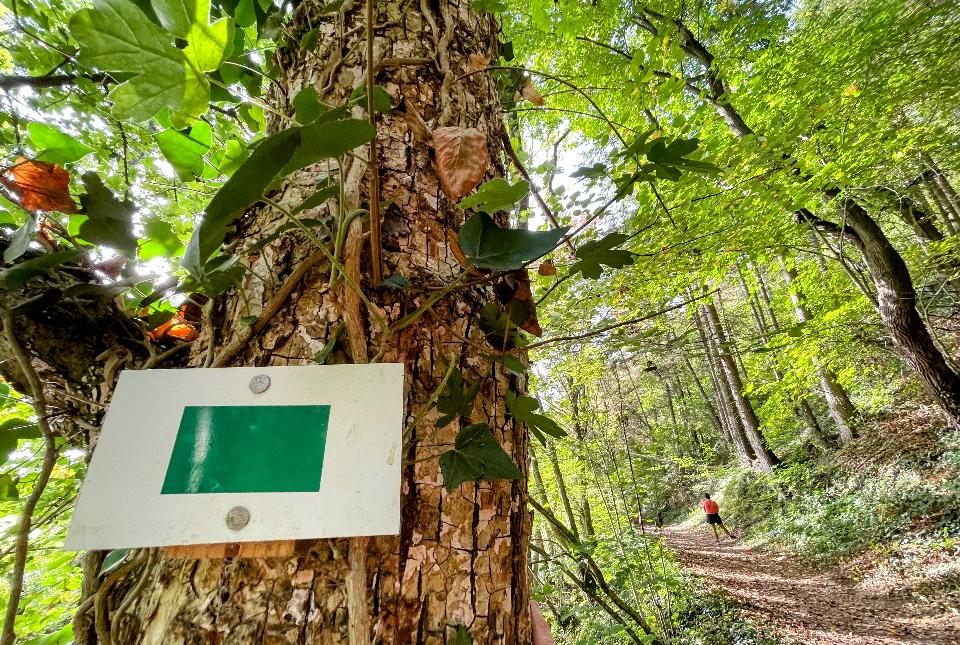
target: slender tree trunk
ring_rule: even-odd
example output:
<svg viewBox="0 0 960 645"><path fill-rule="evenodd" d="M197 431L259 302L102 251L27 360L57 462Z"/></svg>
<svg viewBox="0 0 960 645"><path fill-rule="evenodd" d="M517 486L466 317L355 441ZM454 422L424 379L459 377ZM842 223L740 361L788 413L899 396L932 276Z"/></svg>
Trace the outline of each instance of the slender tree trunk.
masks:
<svg viewBox="0 0 960 645"><path fill-rule="evenodd" d="M750 402L744 393L744 389L739 370L731 352L716 309L711 301L701 306L702 312L713 337L730 391L740 416L746 436L757 458L757 463L761 470L769 473L781 462L768 446L761 432L758 420Z"/></svg>
<svg viewBox="0 0 960 645"><path fill-rule="evenodd" d="M506 416L501 393L517 386L515 379L481 358L484 340L473 321L492 293L482 290L459 292L435 304L432 317L423 317L386 340L374 321L378 315L392 323L417 307L404 293L378 292L361 269L364 236L357 219L348 234L343 259L348 274L378 304L366 308L344 279L330 288L328 266L314 258L318 251L297 233L285 236L248 258L256 275L275 277L268 285L249 273L240 290L216 303L217 340L242 335L244 317L257 313L301 263L315 261L281 309L228 365L269 365L273 356L301 357L304 364L332 337L335 321L345 322L347 341L335 351L341 360L402 362L406 364L405 414L415 415L404 450L401 534L355 543L343 539L298 542L297 555L285 561L266 559L159 560L155 579L121 616L114 613L114 644L333 644L366 642L435 645L450 642L460 625L466 627L474 643L530 643L528 557L530 528L525 481L467 482L448 495L435 457L439 447L451 447L461 422L435 428L437 413L427 405L452 360L472 379L485 381L471 419L488 422L501 445L524 470L527 462L526 435ZM380 0L376 6L376 59L428 60L426 65L380 67L376 81L390 93L393 102L416 108L430 126L474 127L484 133L495 159L488 178L500 174L501 111L495 85L485 73L462 78L474 53L496 60L496 27L493 17L470 9L468 3ZM382 115L377 138L383 199L392 203L383 220L385 267L424 285L446 282L460 270L445 242L444 232L459 225L464 217L441 192L430 149L401 115ZM327 104L343 104L364 81L364 3L345 3L338 14L320 0L302 0L288 29L288 47L278 51L279 74L270 100L278 113L293 114L290 102L302 88L313 87ZM366 203L366 153L344 159L342 215ZM276 209L265 207L248 212L230 243L240 246L264 237L284 222ZM313 166L287 179L273 200L292 207L311 195L326 170ZM300 50L296 44L309 29L321 30L320 44L314 51ZM359 586L362 595L351 597L348 580ZM199 349L191 359L194 366L203 363Z"/></svg>
<svg viewBox="0 0 960 645"><path fill-rule="evenodd" d="M837 380L835 374L828 368L822 365L815 356L813 359L825 398L831 415L837 428L841 442L845 443L851 440L854 435L853 428L857 414L856 409L850 400L845 389ZM812 320L812 316L805 304L803 295L796 282L797 275L795 270L787 264L785 258L781 255L785 282L791 289L791 299L793 303L798 323L806 323Z"/></svg>
<svg viewBox="0 0 960 645"><path fill-rule="evenodd" d="M747 441L742 422L720 362L718 351L714 344L713 337L698 310L693 308L692 315L705 351L715 389L720 400L730 439L742 463L747 466L752 466L756 457L749 442Z"/></svg>
<svg viewBox="0 0 960 645"><path fill-rule="evenodd" d="M877 291L879 313L899 352L918 375L931 396L937 401L952 427L960 429L960 376L952 370L934 342L916 308L916 295L913 281L905 262L877 223L860 204L850 198L842 198L843 220L850 230L816 217L804 208L797 211L797 217L833 234L849 237L863 255ZM712 54L680 20L670 20L645 6L636 23L643 29L657 36L663 35L656 23L668 24L678 30L682 48L688 57L703 66L704 72L705 92L696 91L697 96L705 96L738 139L755 133L730 102L731 97ZM942 187L942 173L937 173L927 185L936 187L950 213L953 203ZM843 195L839 188L823 188L822 195L828 201L834 202ZM795 174L801 179L807 178L797 164ZM784 158L790 160L791 154L785 154ZM953 225L951 217L946 222Z"/></svg>
<svg viewBox="0 0 960 645"><path fill-rule="evenodd" d="M568 493L566 484L560 465L554 442L547 442L546 449L556 483L558 492L568 521L568 525L575 538L579 541L579 534L573 509Z"/></svg>
<svg viewBox="0 0 960 645"><path fill-rule="evenodd" d="M748 303L758 332L764 342L769 345L770 341L770 332L776 333L779 327L772 309L767 301L769 312L772 322L769 328L758 299L751 292L739 264L737 270L738 275L745 299ZM801 397L795 404L794 413L802 419L807 426L809 439L821 449L827 449L828 443L812 409L805 397ZM784 382L784 375L775 362L771 370L778 384ZM765 287L761 286L761 290L765 292Z"/></svg>
<svg viewBox="0 0 960 645"><path fill-rule="evenodd" d="M697 375L688 355L684 351L683 359L688 371L707 412L710 422L718 432L722 434L724 430L714 402L707 392L701 380Z"/></svg>

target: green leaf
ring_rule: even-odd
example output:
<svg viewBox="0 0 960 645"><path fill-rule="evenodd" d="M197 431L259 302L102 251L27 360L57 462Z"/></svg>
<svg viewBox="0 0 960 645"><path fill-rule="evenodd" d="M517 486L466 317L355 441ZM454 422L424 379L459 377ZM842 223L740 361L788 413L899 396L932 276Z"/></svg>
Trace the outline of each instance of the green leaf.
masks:
<svg viewBox="0 0 960 645"><path fill-rule="evenodd" d="M15 265L3 272L3 281L9 289L18 289L22 287L30 280L35 277L46 274L49 270L65 263L77 260L83 255L79 252L74 250L69 250L52 253L47 253Z"/></svg>
<svg viewBox="0 0 960 645"><path fill-rule="evenodd" d="M245 27L249 27L256 23L256 13L254 7L254 0L239 0L236 5L236 8L233 15L238 26Z"/></svg>
<svg viewBox="0 0 960 645"><path fill-rule="evenodd" d="M379 86L374 86L374 112L389 113L393 110L391 99L389 93L383 88ZM366 85L361 85L352 92L350 99L357 105L364 109L367 109L366 89Z"/></svg>
<svg viewBox="0 0 960 645"><path fill-rule="evenodd" d="M200 71L208 72L216 70L230 54L234 37L234 22L228 18L224 18L210 25L198 23L194 25L187 37L188 45L184 50L184 54L189 62Z"/></svg>
<svg viewBox="0 0 960 645"><path fill-rule="evenodd" d="M573 178L580 178L597 179L606 176L607 172L607 168L605 164L599 162L592 165L593 166L581 167L570 175Z"/></svg>
<svg viewBox="0 0 960 645"><path fill-rule="evenodd" d="M478 323L485 336L488 343L495 348L502 351L511 349L521 344L521 339L515 323L511 321L509 317L496 303L490 302L483 307Z"/></svg>
<svg viewBox="0 0 960 645"><path fill-rule="evenodd" d="M231 176L249 156L249 152L243 142L236 139L231 139L227 141L222 158L219 163L218 171L224 175Z"/></svg>
<svg viewBox="0 0 960 645"><path fill-rule="evenodd" d="M522 180L512 185L504 179L496 178L481 185L475 193L463 199L458 205L462 209L474 208L487 213L494 213L501 210L506 211L512 210L515 204L524 198L529 192L529 183Z"/></svg>
<svg viewBox="0 0 960 645"><path fill-rule="evenodd" d="M338 196L339 192L339 185L333 184L321 188L298 206L293 212L296 213L311 209L321 205L333 198Z"/></svg>
<svg viewBox="0 0 960 645"><path fill-rule="evenodd" d="M455 439L455 448L440 455L439 460L446 490L450 492L466 481L509 479L520 479L522 474L517 466L496 440L487 424L481 423L470 425L460 431Z"/></svg>
<svg viewBox="0 0 960 645"><path fill-rule="evenodd" d="M0 474L0 501L15 501L19 499L19 492L17 487L17 483L10 474Z"/></svg>
<svg viewBox="0 0 960 645"><path fill-rule="evenodd" d="M151 4L162 26L167 30L180 37L185 38L196 21L199 13L203 12L202 8L204 4L209 12L209 0L152 0Z"/></svg>
<svg viewBox="0 0 960 645"><path fill-rule="evenodd" d="M500 362L508 370L518 376L526 374L527 368L521 359L515 356L507 354L489 354L484 357L493 362Z"/></svg>
<svg viewBox="0 0 960 645"><path fill-rule="evenodd" d="M97 576L102 576L108 574L118 568L128 556L130 550L125 548L123 549L117 549L109 551L105 556Z"/></svg>
<svg viewBox="0 0 960 645"><path fill-rule="evenodd" d="M134 4L126 0L95 0L93 7L77 12L70 21L70 32L80 45L80 59L85 65L113 72L129 72L137 75L116 87L110 94L114 115L121 120L145 121L164 108L169 106L175 126L181 123L185 125L207 110L209 95L209 84L198 69L186 58L185 52L173 46L169 33L153 22Z"/></svg>
<svg viewBox="0 0 960 645"><path fill-rule="evenodd" d="M7 248L4 250L3 259L5 263L11 263L24 254L29 247L29 244L36 229L36 221L32 216L28 216L23 225L14 233Z"/></svg>
<svg viewBox="0 0 960 645"><path fill-rule="evenodd" d="M319 97L316 91L313 87L306 87L297 94L293 101L296 120L301 124L305 125L316 121L328 108L320 102Z"/></svg>
<svg viewBox="0 0 960 645"><path fill-rule="evenodd" d="M105 186L97 173L85 173L81 180L87 192L79 197L87 220L79 227L79 237L92 243L111 247L130 258L135 257L137 246L137 239L132 230L132 217L136 209L131 201L117 199L113 192Z"/></svg>
<svg viewBox="0 0 960 645"><path fill-rule="evenodd" d="M577 262L570 269L570 276L580 272L585 278L598 279L602 273L604 265L614 268L620 268L633 264L636 255L629 251L611 248L628 241L629 236L621 233L611 233L598 240L593 240L580 245L576 251Z"/></svg>
<svg viewBox="0 0 960 645"><path fill-rule="evenodd" d="M479 392L481 385L479 380L470 385L464 390L464 380L459 369L455 368L447 381L445 391L438 396L436 406L439 412L445 414L436 421L435 426L439 428L447 425L458 417L469 417L472 411L474 400Z"/></svg>
<svg viewBox="0 0 960 645"><path fill-rule="evenodd" d="M24 643L24 645L69 645L74 641L73 624L68 624L55 632L32 639Z"/></svg>
<svg viewBox="0 0 960 645"><path fill-rule="evenodd" d="M71 136L61 132L55 128L42 123L33 122L28 125L28 131L32 142L39 151L36 155L36 159L49 162L62 164L77 161L95 150Z"/></svg>
<svg viewBox="0 0 960 645"><path fill-rule="evenodd" d="M282 176L322 160L338 157L371 140L375 134L375 129L368 121L355 119L344 119L330 122L318 122L302 127L300 131L300 145L286 165L280 172Z"/></svg>
<svg viewBox="0 0 960 645"><path fill-rule="evenodd" d="M139 259L145 261L157 257L176 257L183 253L185 247L173 230L172 226L167 222L157 219L153 219L144 223L144 235L145 241L141 244L139 252Z"/></svg>
<svg viewBox="0 0 960 645"><path fill-rule="evenodd" d="M514 270L544 255L555 248L570 227L563 227L542 232L519 229L501 229L485 212L479 212L470 217L460 230L458 240L461 249L473 266L500 271Z"/></svg>
<svg viewBox="0 0 960 645"><path fill-rule="evenodd" d="M468 628L463 625L458 625L451 645L473 645L473 641L469 634Z"/></svg>
<svg viewBox="0 0 960 645"><path fill-rule="evenodd" d="M19 440L11 433L0 433L0 465L5 464L9 457L9 454L15 451Z"/></svg>
<svg viewBox="0 0 960 645"><path fill-rule="evenodd" d="M339 322L333 334L317 354L313 358L314 362L321 365L325 364L330 355L343 335L346 328L343 322Z"/></svg>
<svg viewBox="0 0 960 645"><path fill-rule="evenodd" d="M556 438L562 438L568 435L557 423L545 416L533 412L541 406L538 399L508 391L505 395L505 399L508 409L515 419L533 429Z"/></svg>
<svg viewBox="0 0 960 645"><path fill-rule="evenodd" d="M696 172L703 173L721 172L720 168L710 163L684 158L689 154L695 151L699 145L699 141L695 139L678 139L668 144L661 138L653 142L646 154L648 160L656 166L657 174L665 178L676 181L680 176L679 169L685 169Z"/></svg>
<svg viewBox="0 0 960 645"><path fill-rule="evenodd" d="M411 286L411 281L404 276L399 274L394 274L384 279L379 286L399 290L409 289Z"/></svg>
<svg viewBox="0 0 960 645"><path fill-rule="evenodd" d="M204 169L204 156L210 148L212 141L212 132L210 126L202 121L195 124L186 135L172 129L168 129L154 135L155 140L162 154L173 166L182 181L191 181L202 176Z"/></svg>
<svg viewBox="0 0 960 645"><path fill-rule="evenodd" d="M12 436L16 439L32 439L42 437L38 424L25 419L15 418L6 421L0 425L0 437L7 436Z"/></svg>
<svg viewBox="0 0 960 645"><path fill-rule="evenodd" d="M300 143L300 128L290 128L261 140L248 158L219 190L206 208L204 217L196 229L185 253L183 263L188 270L197 271L222 242L227 228L233 221L238 212L262 198L263 193L283 166L290 160Z"/></svg>

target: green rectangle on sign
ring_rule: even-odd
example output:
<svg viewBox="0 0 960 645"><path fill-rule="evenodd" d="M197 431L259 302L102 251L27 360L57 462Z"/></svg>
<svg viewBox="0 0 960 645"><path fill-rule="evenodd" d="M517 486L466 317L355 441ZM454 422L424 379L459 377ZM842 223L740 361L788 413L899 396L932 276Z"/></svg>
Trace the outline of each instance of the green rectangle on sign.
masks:
<svg viewBox="0 0 960 645"><path fill-rule="evenodd" d="M320 486L330 408L327 404L296 406L188 406L184 408L172 453L167 468L161 494L285 492L317 492Z"/></svg>

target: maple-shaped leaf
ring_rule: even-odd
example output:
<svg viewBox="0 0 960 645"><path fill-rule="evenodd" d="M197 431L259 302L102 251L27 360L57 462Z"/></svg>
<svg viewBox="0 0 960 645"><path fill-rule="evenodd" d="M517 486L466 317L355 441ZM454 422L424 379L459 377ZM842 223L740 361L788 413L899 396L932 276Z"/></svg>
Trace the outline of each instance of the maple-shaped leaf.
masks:
<svg viewBox="0 0 960 645"><path fill-rule="evenodd" d="M443 127L435 130L432 137L437 167L442 189L452 200L457 200L478 185L487 171L490 162L486 136L476 128Z"/></svg>
<svg viewBox="0 0 960 645"><path fill-rule="evenodd" d="M604 265L613 268L620 268L633 264L636 255L630 251L613 248L629 240L629 235L619 233L611 233L598 240L593 240L583 244L576 250L577 262L570 267L570 275L580 272L587 279L597 279L602 275Z"/></svg>
<svg viewBox="0 0 960 645"><path fill-rule="evenodd" d="M512 459L503 449L492 433L488 425L484 423L470 425L460 431L455 440L455 448L440 455L439 460L445 487L449 493L465 481L509 479L521 479L522 473Z"/></svg>
<svg viewBox="0 0 960 645"><path fill-rule="evenodd" d="M436 406L438 411L445 414L435 422L436 427L444 427L458 417L469 417L473 407L473 402L479 392L481 384L479 380L471 384L465 382L459 369L454 369L447 382L445 391L437 399Z"/></svg>
<svg viewBox="0 0 960 645"><path fill-rule="evenodd" d="M549 435L556 438L563 438L568 434L553 420L541 414L535 413L534 410L541 408L540 403L537 399L508 391L505 395L505 400L509 411L517 421L525 424L543 444L547 443L544 435Z"/></svg>
<svg viewBox="0 0 960 645"><path fill-rule="evenodd" d="M3 184L19 196L20 204L23 208L32 212L43 211L57 211L69 214L77 212L77 206L69 193L70 174L58 164L28 159L20 156L13 165L5 169L0 176Z"/></svg>

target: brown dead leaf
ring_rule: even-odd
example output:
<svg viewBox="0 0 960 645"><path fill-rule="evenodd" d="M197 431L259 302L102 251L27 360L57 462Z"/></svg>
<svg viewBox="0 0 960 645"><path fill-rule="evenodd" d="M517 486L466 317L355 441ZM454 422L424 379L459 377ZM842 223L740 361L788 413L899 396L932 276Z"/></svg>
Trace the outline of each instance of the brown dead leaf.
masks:
<svg viewBox="0 0 960 645"><path fill-rule="evenodd" d="M485 174L490 162L486 137L483 133L474 128L442 127L433 132L433 143L436 154L436 162L442 189L452 200L457 200L477 186Z"/></svg>
<svg viewBox="0 0 960 645"><path fill-rule="evenodd" d="M471 53L468 58L468 63L466 67L467 73L474 73L484 70L489 64L490 60L489 56L477 53Z"/></svg>
<svg viewBox="0 0 960 645"><path fill-rule="evenodd" d="M538 322L536 312L536 305L533 299L529 274L525 268L507 274L495 284L494 290L499 300L505 307L510 320L521 329L537 337L542 336L542 330Z"/></svg>
<svg viewBox="0 0 960 645"><path fill-rule="evenodd" d="M530 78L526 78L525 81L520 90L521 97L534 104L541 107L545 105L544 99L535 86Z"/></svg>
<svg viewBox="0 0 960 645"><path fill-rule="evenodd" d="M557 274L557 269L551 260L546 260L539 264L538 270L538 274L542 276L553 276Z"/></svg>
<svg viewBox="0 0 960 645"><path fill-rule="evenodd" d="M19 196L21 206L30 212L45 211L57 211L69 214L78 212L77 206L69 194L69 173L59 165L20 157L16 161L14 165L7 168L0 174L0 181Z"/></svg>

